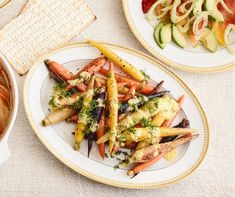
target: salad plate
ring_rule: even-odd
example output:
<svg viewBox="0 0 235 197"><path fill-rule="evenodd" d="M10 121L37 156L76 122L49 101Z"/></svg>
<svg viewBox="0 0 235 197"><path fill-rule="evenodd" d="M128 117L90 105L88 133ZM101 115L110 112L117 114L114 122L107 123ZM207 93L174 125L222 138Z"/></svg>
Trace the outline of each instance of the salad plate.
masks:
<svg viewBox="0 0 235 197"><path fill-rule="evenodd" d="M191 11L190 15L183 20L191 26L187 33L179 33L187 36L184 39L183 46L178 44L182 41L178 36L178 35L174 37L174 33L172 29L172 35L166 36L170 32L164 31L161 32L167 32L164 36L163 41L171 38L169 36L173 36L172 39L163 49L157 44L155 32L157 24L159 24L161 20L168 23L170 19L170 26L175 27L182 24L172 23L172 19L177 21L178 18L168 18L165 16L172 14L172 5L164 7L163 9L168 10L167 14L159 13L165 15L159 20L156 16L149 16L148 12L144 13L142 9L142 1L147 2L157 2L164 3L173 1L165 1L157 0L159 1L147 0L122 0L124 12L126 18L130 28L135 36L144 47L156 58L165 64L172 67L182 70L193 72L205 73L218 72L233 68L235 64L235 55L228 50L229 47L233 46L234 40L234 36L231 32L229 36L230 42L226 44L224 42L224 32L220 31L222 28L213 24L217 23L226 24L234 23L235 14L228 14L224 11L228 17L223 19L217 19L225 22L219 22L213 19L209 11L204 10L203 5L206 1L197 1L202 3L200 8L201 16L198 14L193 15L194 11ZM199 17L197 22L200 22L199 29L203 23L205 29L203 30L204 34L208 29L213 30L213 35L211 40L215 39L217 43L212 42L212 46L209 46L210 50L202 45L209 45L209 40L198 38L200 43L193 47L190 39L191 31L195 32L196 31L193 27L194 21ZM186 7L193 6L196 1L189 1L187 6L182 0L182 5L188 12ZM217 32L219 37L218 41L215 37L214 32ZM229 8L229 12L234 12L234 10ZM222 40L222 45L217 44ZM152 21L149 19L156 18ZM182 27L186 27L185 23ZM184 37L181 34L180 37ZM157 7L154 12L156 12Z"/></svg>
<svg viewBox="0 0 235 197"><path fill-rule="evenodd" d="M207 119L202 107L196 97L186 84L163 64L148 56L135 50L111 44L103 44L122 58L132 64L135 68L143 70L148 74L150 78L158 82L164 79L164 88L170 90L170 94L175 98L185 95L183 110L179 115L174 124L178 122L183 118L187 118L190 122L190 127L195 128L199 136L191 142L180 146L178 150L177 158L172 162L162 159L133 178L127 177L128 168L124 166L116 169L117 161L108 155L104 160L101 159L97 148L93 148L88 159L87 154L87 143L85 140L81 145L79 151L74 151L74 137L73 132L76 125L63 122L45 127L40 123L49 112L49 107L48 102L53 94L53 87L55 83L53 79L49 77L48 70L43 61L49 59L60 63L67 69L74 73L92 60L100 56L101 52L87 43L73 43L57 49L39 59L35 62L27 76L24 88L24 103L27 116L33 129L39 138L52 154L69 167L75 171L89 178L102 183L118 187L129 188L156 188L166 186L178 182L192 173L201 163L206 155L209 143L209 129Z"/></svg>

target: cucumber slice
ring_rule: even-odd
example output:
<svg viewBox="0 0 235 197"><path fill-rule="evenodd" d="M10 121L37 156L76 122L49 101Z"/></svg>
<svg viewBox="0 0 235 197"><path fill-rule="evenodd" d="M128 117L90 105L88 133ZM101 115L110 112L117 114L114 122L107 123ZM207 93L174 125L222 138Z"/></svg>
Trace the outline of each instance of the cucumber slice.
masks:
<svg viewBox="0 0 235 197"><path fill-rule="evenodd" d="M169 24L164 25L160 30L159 37L159 38L162 43L169 43L171 40L172 35L170 34L172 34L171 31L172 33L171 26L173 25Z"/></svg>
<svg viewBox="0 0 235 197"><path fill-rule="evenodd" d="M178 29L176 25L173 25L172 30L172 36L174 41L179 47L184 48L185 48L186 44L187 44L186 40L184 36Z"/></svg>
<svg viewBox="0 0 235 197"><path fill-rule="evenodd" d="M160 42L159 35L161 29L164 25L164 23L160 22L162 23L160 23L155 27L154 32L154 38L159 47L163 49L167 46L167 43L164 43Z"/></svg>
<svg viewBox="0 0 235 197"><path fill-rule="evenodd" d="M218 47L218 42L217 38L215 34L212 30L208 30L208 33L204 34L206 35L201 38L201 39L203 43L206 48L213 52L216 52Z"/></svg>
<svg viewBox="0 0 235 197"><path fill-rule="evenodd" d="M218 10L217 5L217 0L205 0L204 5L205 9L211 13L209 15L217 21L220 22L224 22L224 18L221 12Z"/></svg>

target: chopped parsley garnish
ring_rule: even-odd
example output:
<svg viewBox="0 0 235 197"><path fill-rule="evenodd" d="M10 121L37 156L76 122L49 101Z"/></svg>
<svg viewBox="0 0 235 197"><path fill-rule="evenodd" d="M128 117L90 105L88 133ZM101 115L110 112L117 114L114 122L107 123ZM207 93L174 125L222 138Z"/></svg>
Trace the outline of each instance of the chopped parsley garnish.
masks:
<svg viewBox="0 0 235 197"><path fill-rule="evenodd" d="M113 168L115 169L113 170L120 169L119 164L115 165Z"/></svg>
<svg viewBox="0 0 235 197"><path fill-rule="evenodd" d="M145 71L141 70L140 70L143 75L144 75L145 79L150 79L150 76L148 74L147 75Z"/></svg>
<svg viewBox="0 0 235 197"><path fill-rule="evenodd" d="M105 152L105 157L108 158L108 154L106 153Z"/></svg>
<svg viewBox="0 0 235 197"><path fill-rule="evenodd" d="M82 108L84 98L82 96L78 101L73 104L74 109L79 110Z"/></svg>
<svg viewBox="0 0 235 197"><path fill-rule="evenodd" d="M141 125L144 127L148 127L152 126L151 123L151 121L147 119L145 117L141 119Z"/></svg>

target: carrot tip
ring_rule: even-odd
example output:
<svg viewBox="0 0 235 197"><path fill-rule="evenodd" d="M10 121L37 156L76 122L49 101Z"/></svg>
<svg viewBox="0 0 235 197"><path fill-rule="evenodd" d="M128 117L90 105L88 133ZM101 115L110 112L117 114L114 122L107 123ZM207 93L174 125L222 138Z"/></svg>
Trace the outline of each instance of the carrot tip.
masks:
<svg viewBox="0 0 235 197"><path fill-rule="evenodd" d="M132 177L133 176L135 175L134 171L130 170L131 171L128 171L127 175Z"/></svg>

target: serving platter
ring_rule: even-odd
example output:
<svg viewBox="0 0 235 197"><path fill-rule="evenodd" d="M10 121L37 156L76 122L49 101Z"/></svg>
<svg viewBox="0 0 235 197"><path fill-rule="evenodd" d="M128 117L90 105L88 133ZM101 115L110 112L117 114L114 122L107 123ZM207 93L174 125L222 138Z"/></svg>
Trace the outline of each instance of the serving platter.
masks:
<svg viewBox="0 0 235 197"><path fill-rule="evenodd" d="M41 121L48 112L48 102L52 93L52 89L54 82L49 76L48 71L43 62L46 59L51 59L61 63L67 68L74 72L83 66L92 59L97 57L101 54L98 50L86 43L76 43L67 45L55 50L49 54L40 58L32 67L26 78L24 89L24 103L26 112L31 125L33 129L41 141L49 150L53 154L62 162L77 172L89 178L99 182L119 187L132 188L151 188L162 187L176 182L188 176L200 165L206 154L209 142L209 130L206 116L199 102L193 93L183 81L161 63L146 55L132 49L110 44L104 44L120 56L134 65L138 68L144 70L150 77L156 81L164 80L166 89L170 90L173 97L177 98L183 94L186 96L183 110L175 123L186 116L190 121L190 126L196 129L200 136L191 142L182 146L178 150L178 154L175 162L169 162L163 159L148 169L142 172L137 176L131 179L126 174L128 168L115 169L114 167L117 163L116 159L107 158L104 160L101 159L96 148L93 148L89 159L87 156L87 145L85 141L82 144L79 152L73 150L74 138L72 133L76 125L63 122L53 126L45 127L41 126Z"/></svg>
<svg viewBox="0 0 235 197"><path fill-rule="evenodd" d="M154 39L153 34L154 29L146 19L144 13L143 15L141 4L142 0L122 0L124 12L128 23L130 28L135 36L144 47L156 58L161 61L165 64L178 69L192 72L207 73L218 72L230 69L235 66L235 55L228 52L228 48L220 48L217 52L213 53L209 51L202 46L194 48L189 45L184 49L177 46L173 43L168 44L168 46L163 50L157 45ZM231 39L234 40L234 38Z"/></svg>
<svg viewBox="0 0 235 197"><path fill-rule="evenodd" d="M11 0L0 0L0 10L2 8L11 2Z"/></svg>

